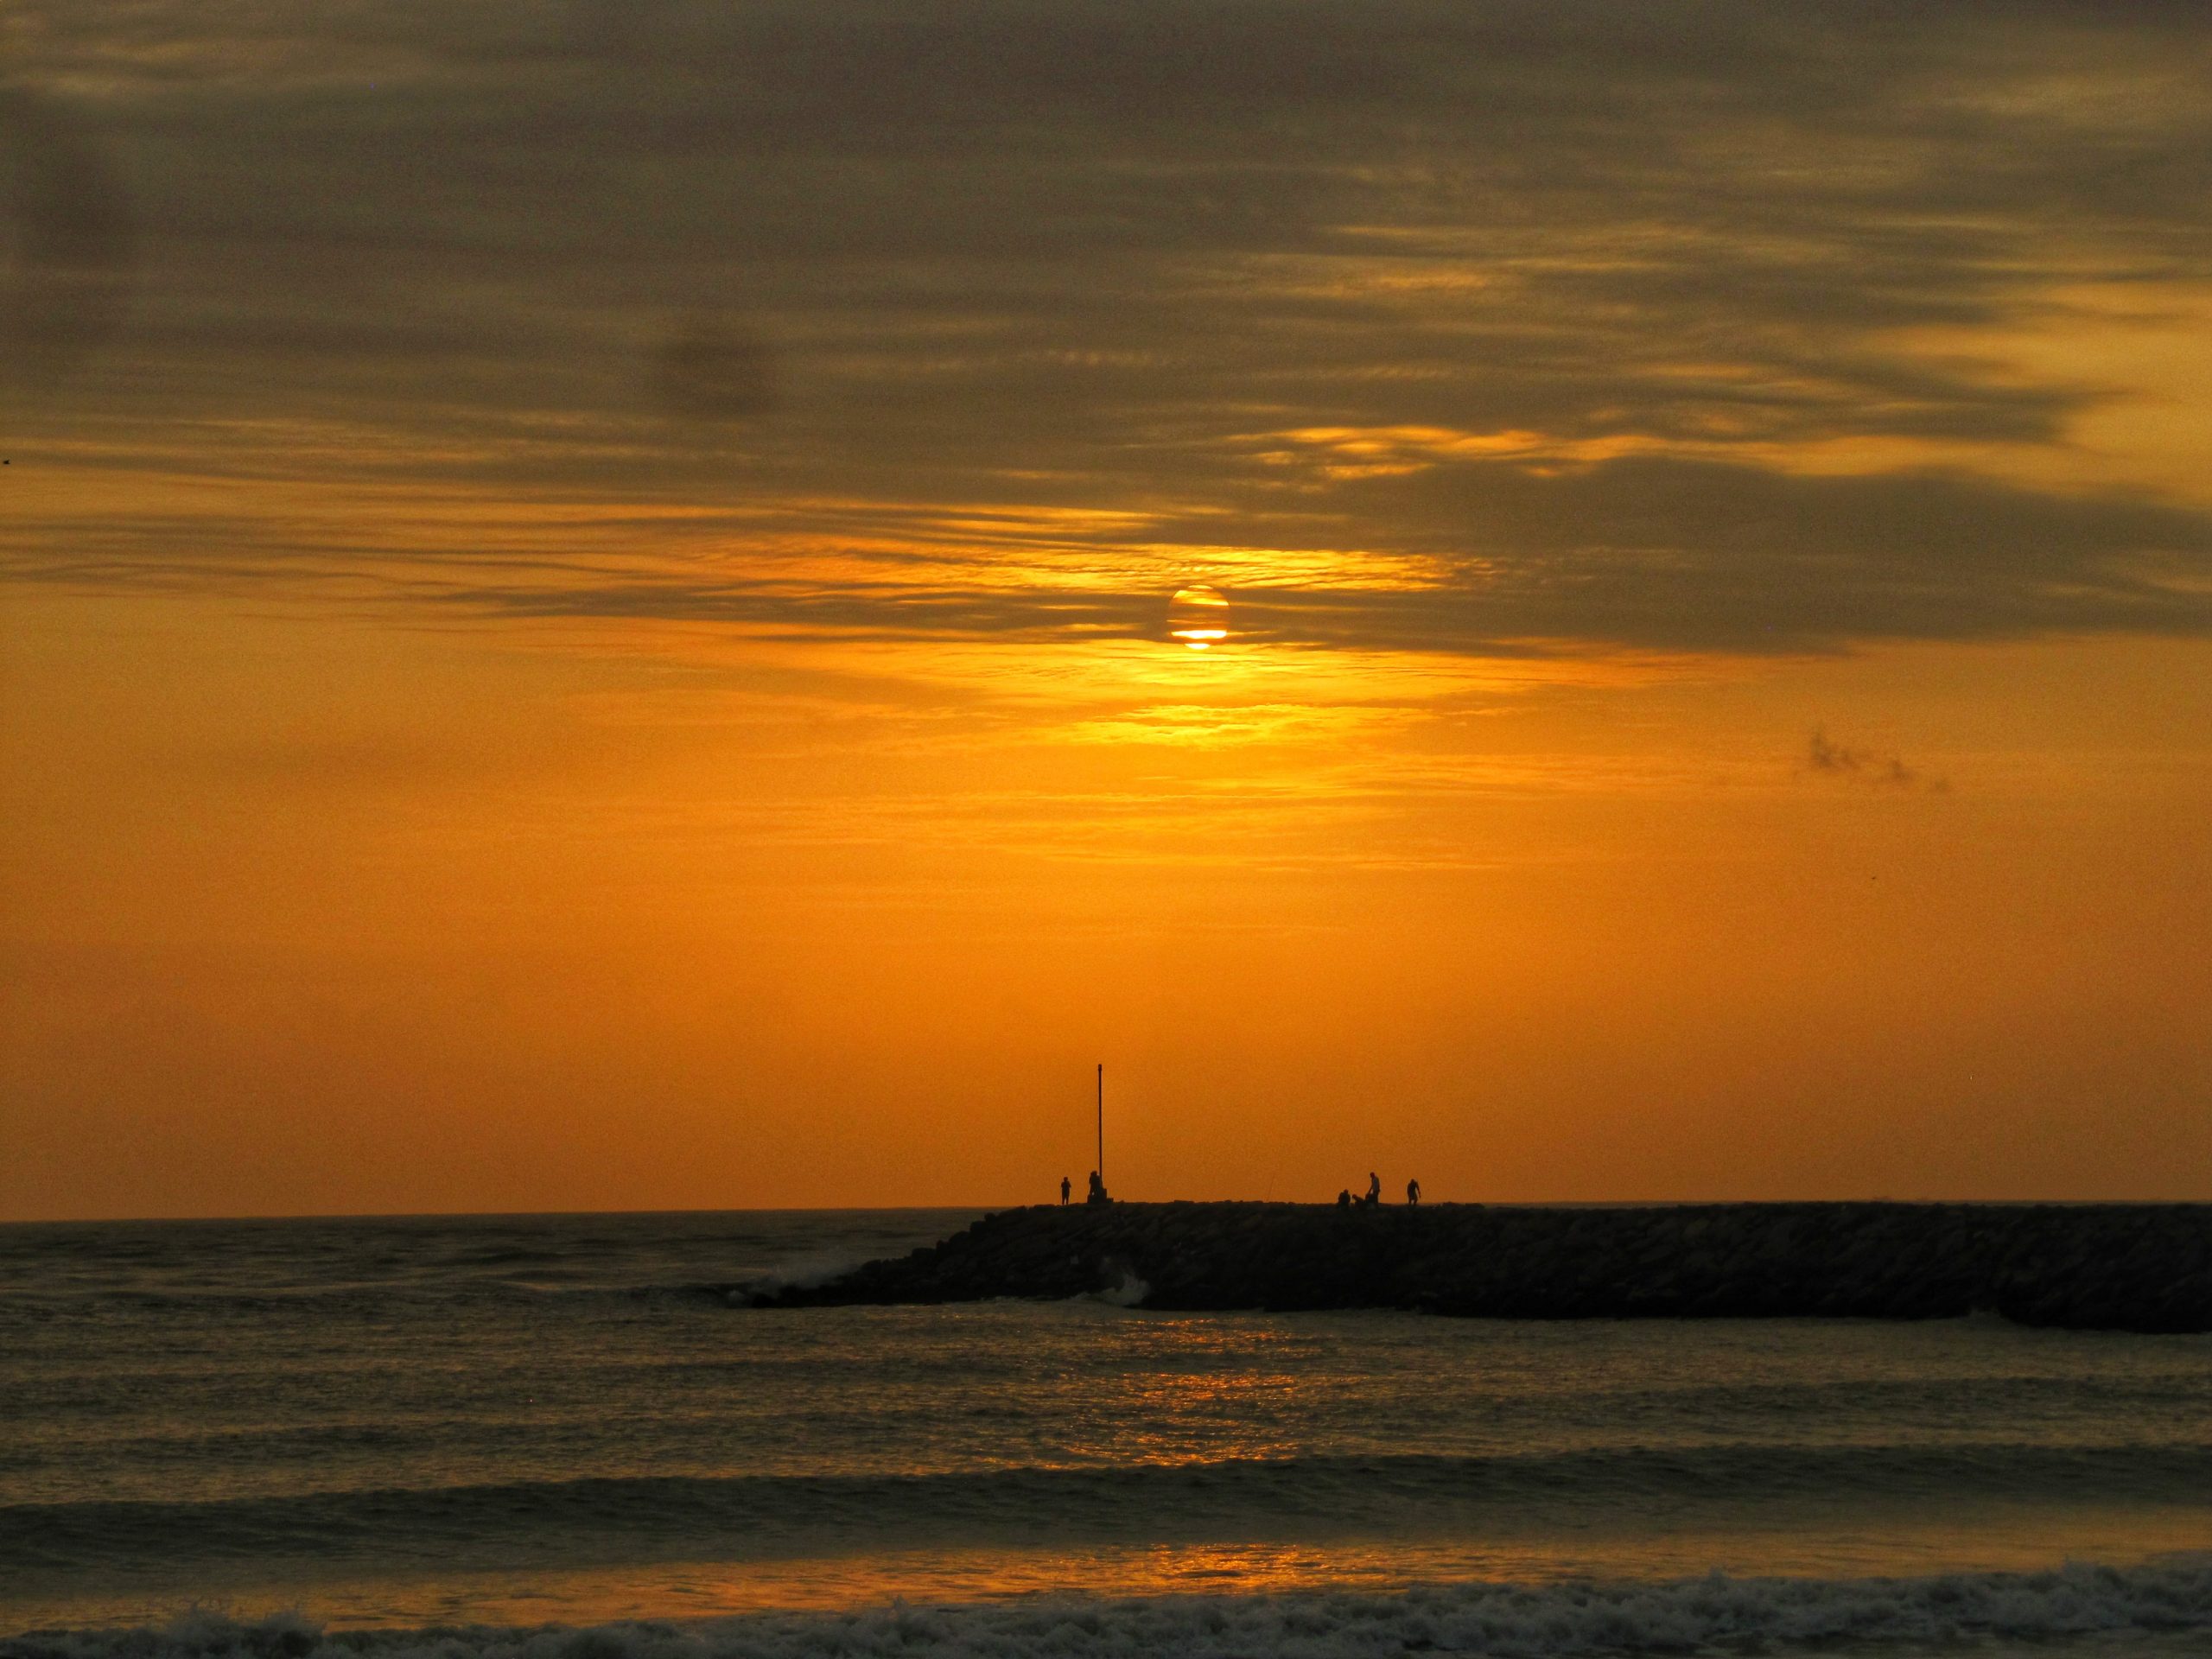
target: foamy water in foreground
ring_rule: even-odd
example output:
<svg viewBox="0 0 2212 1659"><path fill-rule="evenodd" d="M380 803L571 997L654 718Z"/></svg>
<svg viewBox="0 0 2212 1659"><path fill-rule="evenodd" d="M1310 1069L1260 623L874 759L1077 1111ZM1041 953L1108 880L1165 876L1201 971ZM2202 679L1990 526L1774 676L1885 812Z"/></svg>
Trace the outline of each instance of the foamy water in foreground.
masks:
<svg viewBox="0 0 2212 1659"><path fill-rule="evenodd" d="M2020 1643L2200 1650L2211 1625L2212 1339L2024 1331L1999 1323L1510 1324L1363 1314L1187 1316L1088 1303L760 1313L734 1309L719 1287L812 1274L941 1236L965 1214L884 1212L0 1228L0 1627L8 1653L302 1655L334 1643L365 1655L607 1659L957 1649L995 1655L1539 1653Z"/></svg>

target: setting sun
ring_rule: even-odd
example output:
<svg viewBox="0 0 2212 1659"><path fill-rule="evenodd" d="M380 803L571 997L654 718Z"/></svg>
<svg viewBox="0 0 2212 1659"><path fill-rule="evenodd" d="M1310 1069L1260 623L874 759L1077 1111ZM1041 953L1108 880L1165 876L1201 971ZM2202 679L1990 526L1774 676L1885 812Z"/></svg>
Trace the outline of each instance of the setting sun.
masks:
<svg viewBox="0 0 2212 1659"><path fill-rule="evenodd" d="M1167 609L1171 637L1182 642L1191 650L1203 651L1227 639L1228 603L1224 596L1212 587L1202 584L1184 588L1174 594Z"/></svg>

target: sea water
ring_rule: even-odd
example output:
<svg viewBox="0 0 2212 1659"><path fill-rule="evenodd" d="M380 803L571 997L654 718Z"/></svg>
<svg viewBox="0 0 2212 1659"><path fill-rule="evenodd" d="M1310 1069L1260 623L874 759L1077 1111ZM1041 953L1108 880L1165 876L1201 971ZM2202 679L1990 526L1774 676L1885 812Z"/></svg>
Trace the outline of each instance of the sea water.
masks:
<svg viewBox="0 0 2212 1659"><path fill-rule="evenodd" d="M1516 1654L2044 1645L2142 1652L2212 1649L2212 1338L2023 1330L1997 1320L1499 1323L1389 1313L1179 1314L1091 1301L765 1312L742 1306L747 1289L814 1277L947 1235L973 1212L842 1212L29 1225L0 1228L0 1656L308 1655L322 1647L392 1659L779 1659L946 1649L1020 1659L1148 1652L1337 1659L1427 1650Z"/></svg>

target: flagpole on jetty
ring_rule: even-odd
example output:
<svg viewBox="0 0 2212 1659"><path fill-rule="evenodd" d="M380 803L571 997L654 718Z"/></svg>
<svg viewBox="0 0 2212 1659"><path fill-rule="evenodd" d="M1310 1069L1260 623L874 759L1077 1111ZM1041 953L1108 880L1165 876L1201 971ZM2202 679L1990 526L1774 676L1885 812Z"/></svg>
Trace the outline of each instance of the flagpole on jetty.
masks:
<svg viewBox="0 0 2212 1659"><path fill-rule="evenodd" d="M1103 1061L1096 1066L1096 1102L1097 1169L1100 1185L1103 1188Z"/></svg>

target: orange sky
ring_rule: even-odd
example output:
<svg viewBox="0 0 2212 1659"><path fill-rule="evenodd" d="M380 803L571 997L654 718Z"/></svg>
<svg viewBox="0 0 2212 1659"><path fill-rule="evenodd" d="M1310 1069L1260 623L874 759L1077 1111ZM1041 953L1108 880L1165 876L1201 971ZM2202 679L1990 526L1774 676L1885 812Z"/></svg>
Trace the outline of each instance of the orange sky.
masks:
<svg viewBox="0 0 2212 1659"><path fill-rule="evenodd" d="M2212 25L2173 13L1934 6L1878 26L1822 9L1708 8L1662 29L1638 7L1381 6L1354 33L1329 9L1146 6L569 5L296 19L181 0L103 18L54 3L11 12L0 136L33 156L1 245L15 332L0 394L0 1217L1009 1203L1089 1168L1090 1066L1108 1066L1109 1183L1123 1197L1306 1197L1417 1173L1431 1198L2212 1197L2212 413L2204 388L2212 329ZM1201 582L1227 595L1227 639L1200 653L1169 636L1169 596Z"/></svg>

